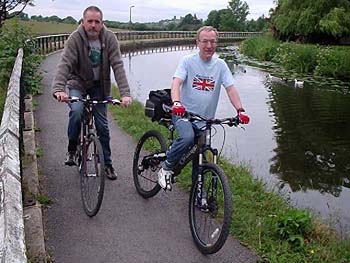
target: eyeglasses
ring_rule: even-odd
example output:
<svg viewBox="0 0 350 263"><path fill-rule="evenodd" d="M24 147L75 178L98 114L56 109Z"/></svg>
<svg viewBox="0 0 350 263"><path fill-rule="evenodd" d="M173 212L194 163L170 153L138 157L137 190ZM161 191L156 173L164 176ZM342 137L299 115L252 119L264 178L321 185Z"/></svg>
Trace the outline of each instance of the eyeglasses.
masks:
<svg viewBox="0 0 350 263"><path fill-rule="evenodd" d="M210 43L212 45L216 45L217 44L217 40L198 40L199 42L204 44L205 45L206 45Z"/></svg>

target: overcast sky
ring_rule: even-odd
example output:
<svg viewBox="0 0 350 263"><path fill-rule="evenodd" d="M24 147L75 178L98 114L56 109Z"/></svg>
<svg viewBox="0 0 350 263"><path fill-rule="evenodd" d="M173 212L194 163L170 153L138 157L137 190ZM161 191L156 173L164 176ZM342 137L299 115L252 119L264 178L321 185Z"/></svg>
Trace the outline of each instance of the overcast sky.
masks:
<svg viewBox="0 0 350 263"><path fill-rule="evenodd" d="M191 13L192 15L196 14L199 19L206 20L210 11L223 9L227 7L229 0L96 0L92 1L88 0L34 0L35 7L26 7L24 11L30 16L35 15L49 16L56 15L61 18L71 16L78 20L82 17L82 11L87 7L91 5L95 5L102 9L104 15L104 19L113 21L128 22L130 14L130 7L134 6L131 10L132 22L156 22L160 20L173 18L175 16L179 18ZM256 19L262 15L268 16L269 9L275 6L272 0L246 0L249 7L250 14L248 15L248 19Z"/></svg>

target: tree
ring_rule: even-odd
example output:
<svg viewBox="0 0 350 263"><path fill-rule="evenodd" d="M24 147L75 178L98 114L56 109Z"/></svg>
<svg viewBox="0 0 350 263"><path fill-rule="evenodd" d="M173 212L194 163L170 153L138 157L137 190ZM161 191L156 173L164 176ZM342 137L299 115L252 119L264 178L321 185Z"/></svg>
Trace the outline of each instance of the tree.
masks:
<svg viewBox="0 0 350 263"><path fill-rule="evenodd" d="M206 25L210 25L216 28L220 31L244 31L246 27L246 18L249 13L249 8L246 2L243 3L239 0L231 0L228 5L226 9L222 9L218 11L213 9L209 14L207 19L205 23Z"/></svg>
<svg viewBox="0 0 350 263"><path fill-rule="evenodd" d="M263 15L256 20L256 21L252 19L251 20L246 22L246 30L249 32L260 32L266 30L268 26L268 21L270 20Z"/></svg>
<svg viewBox="0 0 350 263"><path fill-rule="evenodd" d="M221 23L220 18L220 11L214 10L213 10L208 14L208 17L206 21L205 20L205 25L212 26L216 28L217 29L219 29Z"/></svg>
<svg viewBox="0 0 350 263"><path fill-rule="evenodd" d="M62 23L71 24L77 24L77 22L72 16L68 16L62 20Z"/></svg>
<svg viewBox="0 0 350 263"><path fill-rule="evenodd" d="M34 0L19 0L15 1L11 0L1 0L0 3L0 29L2 26L4 21L13 17L20 14L24 9L27 5L34 6L33 1ZM9 13L12 11L13 11L11 14ZM19 11L18 9L19 7Z"/></svg>
<svg viewBox="0 0 350 263"><path fill-rule="evenodd" d="M202 25L202 21L197 18L196 15L192 16L192 14L187 14L179 24L177 28L179 30L191 31L196 30Z"/></svg>
<svg viewBox="0 0 350 263"><path fill-rule="evenodd" d="M326 43L337 42L342 37L349 36L350 32L350 0L336 0L332 1L324 0L320 0L316 1L312 0L278 0L276 8L272 13L271 16L272 27L276 36L283 40L296 40L308 42L322 42Z"/></svg>
<svg viewBox="0 0 350 263"><path fill-rule="evenodd" d="M229 4L227 8L230 12L228 15L228 13L223 15L223 25L225 28L225 30L232 31L244 31L246 18L249 13L249 7L247 3L246 2L242 3L242 1L238 0L232 0L227 4Z"/></svg>

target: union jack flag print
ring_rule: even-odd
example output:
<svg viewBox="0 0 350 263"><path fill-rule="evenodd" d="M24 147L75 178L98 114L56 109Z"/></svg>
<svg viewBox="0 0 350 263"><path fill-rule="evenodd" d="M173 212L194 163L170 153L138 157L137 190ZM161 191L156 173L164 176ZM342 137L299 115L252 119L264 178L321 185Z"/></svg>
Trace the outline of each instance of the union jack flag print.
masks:
<svg viewBox="0 0 350 263"><path fill-rule="evenodd" d="M215 84L215 80L211 78L197 77L197 76L193 78L193 83L192 87L195 89L199 90L212 92L214 90Z"/></svg>

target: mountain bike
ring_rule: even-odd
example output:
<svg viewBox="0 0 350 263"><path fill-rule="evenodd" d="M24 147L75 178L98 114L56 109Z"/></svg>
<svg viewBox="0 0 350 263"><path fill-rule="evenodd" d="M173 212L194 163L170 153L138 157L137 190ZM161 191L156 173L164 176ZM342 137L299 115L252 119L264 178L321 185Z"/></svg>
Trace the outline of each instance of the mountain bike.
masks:
<svg viewBox="0 0 350 263"><path fill-rule="evenodd" d="M87 94L86 98L72 97L69 98L69 102L73 103L78 101L83 102L84 106L82 122L81 133L79 137L75 160L78 165L80 176L80 184L83 207L86 214L90 217L95 216L98 212L101 206L103 198L105 181L105 166L102 146L97 135L95 125L93 111L94 105L101 104L107 104L120 105L121 102L117 99L108 98L108 99L99 101L91 99Z"/></svg>
<svg viewBox="0 0 350 263"><path fill-rule="evenodd" d="M195 138L195 144L181 158L178 164L174 167L173 172L172 182L176 182L176 177L187 164L192 160L192 184L190 192L189 205L189 221L192 236L197 247L203 254L211 254L215 253L221 249L225 242L229 233L232 214L232 196L228 181L222 169L218 164L218 150L211 147L212 133L212 129L214 125L218 125L239 126L239 117L219 119L205 119L198 115L191 113L187 113L185 117L190 121L200 121L205 124L202 129L201 135ZM136 147L133 160L133 177L135 186L137 191L142 197L147 198L153 197L162 189L158 183L158 172L161 167L160 163L166 159L166 152L172 144L174 140L174 133L175 129L170 118L161 118L158 123L167 127L169 134L168 142L159 131L153 130L147 131L140 139ZM163 104L163 107L170 111L170 107Z"/></svg>

